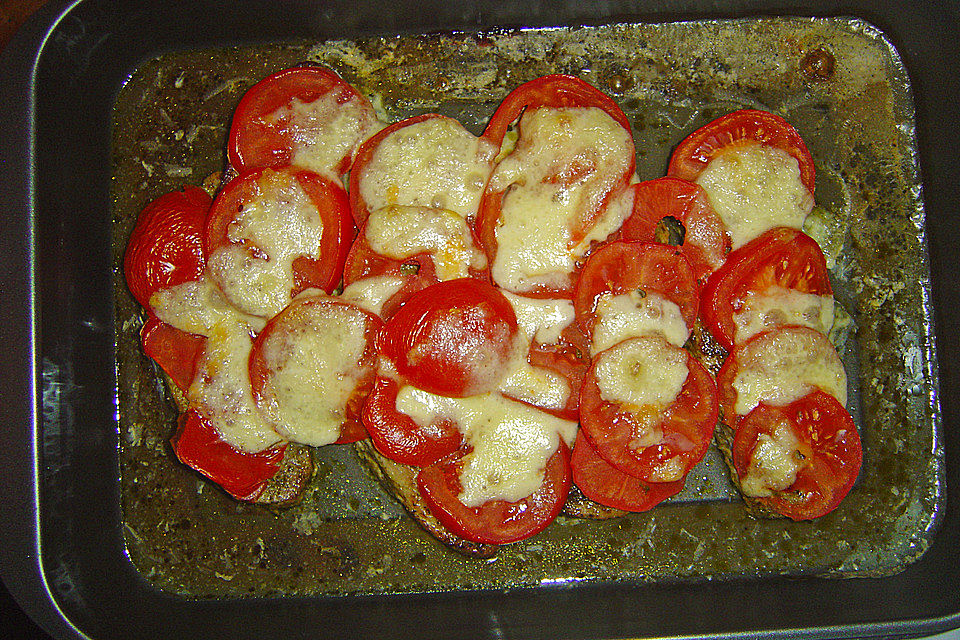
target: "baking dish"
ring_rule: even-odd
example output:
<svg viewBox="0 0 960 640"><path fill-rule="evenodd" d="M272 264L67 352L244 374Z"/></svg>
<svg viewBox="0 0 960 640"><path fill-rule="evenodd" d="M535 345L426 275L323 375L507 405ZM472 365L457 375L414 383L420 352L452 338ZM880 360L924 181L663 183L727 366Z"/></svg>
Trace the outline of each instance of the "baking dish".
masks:
<svg viewBox="0 0 960 640"><path fill-rule="evenodd" d="M956 15L949 5L905 8L892 5L773 6L744 2L719 14L711 5L642 3L489 5L473 4L399 5L385 9L374 3L285 3L282 12L261 3L174 5L84 2L46 9L4 55L6 104L17 105L3 126L5 233L3 307L7 312L3 358L6 385L4 453L10 490L4 492L4 580L27 609L57 635L103 637L258 637L290 634L304 636L601 637L787 635L861 637L938 631L958 624L956 486L956 417L953 411L956 285L950 279L956 195L948 178L955 174L957 134L948 125L958 92L955 80L942 72L956 67ZM296 43L409 34L466 33L510 34L518 27L667 23L786 15L852 17L892 42L910 79L905 99L915 112L917 157L905 150L906 163L921 168L924 222L914 236L928 247L932 285L929 298L939 360L920 367L937 411L928 454L937 479L930 492L922 535L902 538L923 548L904 552L905 563L878 563L858 577L859 565L832 564L828 579L818 567L708 573L639 573L597 569L571 579L473 581L467 561L445 559L454 589L361 587L352 592L259 587L247 598L235 588L183 597L137 563L123 516L118 436L125 436L122 366L118 392L116 335L124 311L115 307L113 235L122 224L125 189L116 190L125 157L117 153L115 108L154 58L169 51L173 59L226 46L254 52L278 43L293 59ZM615 533L617 544L640 532Z"/></svg>

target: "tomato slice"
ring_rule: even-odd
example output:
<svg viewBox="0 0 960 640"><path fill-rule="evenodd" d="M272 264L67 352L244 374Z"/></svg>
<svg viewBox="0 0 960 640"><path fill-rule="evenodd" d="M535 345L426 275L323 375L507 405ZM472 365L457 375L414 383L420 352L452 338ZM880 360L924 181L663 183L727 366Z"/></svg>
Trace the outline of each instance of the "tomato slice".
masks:
<svg viewBox="0 0 960 640"><path fill-rule="evenodd" d="M683 239L679 247L693 268L698 280L702 282L723 263L730 250L731 243L721 219L713 209L704 190L695 183L675 178L664 177L631 185L634 197L632 212L621 228L622 240L649 242L664 242L658 235L662 221L670 217L683 226Z"/></svg>
<svg viewBox="0 0 960 640"><path fill-rule="evenodd" d="M817 390L785 406L778 407L762 403L742 419L732 445L733 461L742 485L755 475L758 479L758 493L770 494L756 496L776 512L795 520L805 520L820 517L835 509L852 488L861 469L862 451L860 438L852 418L843 405L827 393ZM764 473L762 449L772 447L797 466L785 477L780 469L783 461L775 461L773 471L768 467Z"/></svg>
<svg viewBox="0 0 960 640"><path fill-rule="evenodd" d="M577 77L561 74L550 74L527 82L517 87L506 96L491 117L483 133L483 137L500 146L508 129L522 114L524 110L533 107L549 107L553 108L574 107L598 107L604 110L627 130L631 130L630 121L616 102L606 94Z"/></svg>
<svg viewBox="0 0 960 640"><path fill-rule="evenodd" d="M347 171L356 147L379 125L372 106L368 100L329 69L313 66L304 66L282 70L260 81L245 93L233 116L227 150L229 163L241 173L267 167L280 167L295 164L322 174L337 176Z"/></svg>
<svg viewBox="0 0 960 640"><path fill-rule="evenodd" d="M782 117L762 110L743 109L716 119L693 132L680 143L671 155L667 175L693 182L710 161L725 149L746 142L755 142L776 147L793 156L799 163L801 181L810 193L814 193L815 179L815 168L813 160L802 138L793 126Z"/></svg>
<svg viewBox="0 0 960 640"><path fill-rule="evenodd" d="M349 178L349 189L351 210L359 226L373 210L389 205L428 206L448 209L472 220L476 215L479 201L490 173L497 149L488 140L474 136L455 119L432 112L405 119L388 126L366 141L358 150Z"/></svg>
<svg viewBox="0 0 960 640"><path fill-rule="evenodd" d="M124 258L124 273L128 287L135 298L144 308L150 309L149 299L157 290L174 286L201 278L204 269L203 236L204 225L211 203L211 197L201 188L189 187L184 190L164 194L149 204L141 211L128 242Z"/></svg>
<svg viewBox="0 0 960 640"><path fill-rule="evenodd" d="M693 268L680 249L657 243L615 241L606 244L592 254L585 264L579 278L574 297L574 305L578 322L585 334L590 335L597 320L596 307L599 297L606 292L617 295L639 290L656 292L679 307L688 329L692 328L697 317L699 306L699 288Z"/></svg>
<svg viewBox="0 0 960 640"><path fill-rule="evenodd" d="M397 398L399 387L396 381L389 378L378 377L371 394L363 407L362 420L377 450L385 456L399 463L420 467L431 464L459 449L463 441L462 434L451 420L439 419L428 425L420 425L409 416L397 410Z"/></svg>
<svg viewBox="0 0 960 640"><path fill-rule="evenodd" d="M467 507L457 498L462 490L460 476L466 451L461 449L420 470L417 480L419 491L427 505L443 526L462 538L476 542L494 544L507 544L528 538L545 529L561 511L569 491L571 481L570 456L568 446L561 440L559 449L547 460L543 482L536 492L520 501L491 500L478 507Z"/></svg>
<svg viewBox="0 0 960 640"><path fill-rule="evenodd" d="M489 122L484 136L500 145L507 127L519 118L517 143L496 166L480 202L476 225L477 234L490 260L493 280L508 291L531 297L571 297L579 264L596 245L615 233L623 219L610 213L612 202L623 193L635 172L635 153L629 121L610 98L588 84L571 76L551 75L524 84L508 95Z"/></svg>
<svg viewBox="0 0 960 640"><path fill-rule="evenodd" d="M825 334L811 328L797 325L784 325L759 333L737 347L728 355L716 377L724 422L732 429L736 430L741 419L760 403L784 405L816 389L821 390L837 398L843 405L846 401L847 381L843 364L833 345Z"/></svg>
<svg viewBox="0 0 960 640"><path fill-rule="evenodd" d="M464 397L496 389L510 362L518 332L517 317L508 300L494 286L469 278L441 282L427 287L410 298L387 322L380 338L380 351L391 363L400 379L428 392L451 397Z"/></svg>
<svg viewBox="0 0 960 640"><path fill-rule="evenodd" d="M801 231L785 227L778 227L768 231L731 253L723 266L711 276L704 287L701 306L703 321L714 337L729 351L738 341L735 314L742 312L749 293L762 294L773 286L819 296L833 296L824 254L816 242Z"/></svg>
<svg viewBox="0 0 960 640"><path fill-rule="evenodd" d="M580 432L577 437L571 458L572 478L573 482L587 498L604 506L631 512L642 512L650 509L680 492L684 488L685 478L674 482L659 482L649 483L623 473L603 459L595 450L586 436Z"/></svg>
<svg viewBox="0 0 960 640"><path fill-rule="evenodd" d="M182 462L218 484L233 497L242 501L253 501L257 499L281 465L285 451L285 445L273 447L257 453L246 453L230 445L222 440L214 427L195 409L191 409L180 416L178 429L171 441L175 453Z"/></svg>
<svg viewBox="0 0 960 640"><path fill-rule="evenodd" d="M718 395L713 378L701 364L684 350L670 344L658 336L628 339L596 356L586 376L580 397L581 429L600 456L623 473L648 482L672 482L680 479L703 457L710 443L718 415ZM669 363L674 368L685 366L687 375L671 380L660 373ZM673 398L665 389L680 382L678 393ZM610 384L621 387L611 395Z"/></svg>
<svg viewBox="0 0 960 640"><path fill-rule="evenodd" d="M163 322L151 314L141 330L141 339L144 353L155 361L182 391L187 392L195 376L197 363L206 343L206 337L182 331Z"/></svg>
<svg viewBox="0 0 960 640"><path fill-rule="evenodd" d="M538 367L551 371L565 378L571 390L566 406L558 410L542 407L540 409L564 419L575 421L579 420L579 392L590 363L589 358L589 343L575 322L567 326L562 332L559 341L552 343L540 343L534 340L528 352L528 361L531 366Z"/></svg>
<svg viewBox="0 0 960 640"><path fill-rule="evenodd" d="M379 317L356 306L322 295L298 298L270 321L254 340L248 366L254 399L259 410L266 416L285 439L313 446L354 441L366 437L360 418L361 409L373 386L376 370L376 337L383 325Z"/></svg>
<svg viewBox="0 0 960 640"><path fill-rule="evenodd" d="M268 319L279 312L294 296L308 288L318 288L330 293L339 286L346 256L355 233L345 191L339 184L316 173L294 167L278 169L263 169L239 176L226 185L215 200L205 229L205 246L209 272L230 302L242 311Z"/></svg>

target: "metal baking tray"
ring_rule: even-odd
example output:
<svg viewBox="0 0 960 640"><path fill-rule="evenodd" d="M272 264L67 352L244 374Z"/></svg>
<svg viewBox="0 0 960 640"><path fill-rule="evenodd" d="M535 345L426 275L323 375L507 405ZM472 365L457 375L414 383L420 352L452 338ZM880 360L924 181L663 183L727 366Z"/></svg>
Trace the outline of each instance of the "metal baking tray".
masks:
<svg viewBox="0 0 960 640"><path fill-rule="evenodd" d="M163 4L91 1L48 7L3 54L4 104L13 105L0 130L5 225L2 278L4 387L2 451L7 487L0 502L0 571L11 592L42 625L59 637L414 637L890 636L935 632L960 625L957 413L957 285L952 273L958 141L950 105L957 104L958 19L954 5L737 3L720 11L713 3L421 3L331 2ZM733 499L717 455L709 455L677 499L651 512L599 523L561 519L538 537L504 549L492 560L463 559L432 542L376 485L344 446L317 451L318 477L304 503L284 512L237 504L172 460L166 443L174 418L154 371L136 348L138 315L118 273L119 255L137 212L151 198L220 169L228 116L245 88L272 71L305 59L327 63L380 102L391 117L441 110L477 131L504 93L524 80L556 70L579 75L615 96L633 121L641 179L662 176L668 151L685 134L714 115L743 105L773 109L795 121L818 163L817 229L834 259L838 298L854 321L843 350L865 451L864 471L852 494L835 514L813 523L754 520ZM816 63L825 52L836 62L832 71Z"/></svg>

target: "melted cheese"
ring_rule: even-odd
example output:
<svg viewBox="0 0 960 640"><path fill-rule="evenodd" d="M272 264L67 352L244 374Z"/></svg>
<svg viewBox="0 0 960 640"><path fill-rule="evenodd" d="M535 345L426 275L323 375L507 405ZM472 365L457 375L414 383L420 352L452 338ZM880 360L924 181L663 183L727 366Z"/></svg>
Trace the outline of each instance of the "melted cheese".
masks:
<svg viewBox="0 0 960 640"><path fill-rule="evenodd" d="M738 357L739 367L732 384L738 395L734 409L737 415L746 415L761 402L775 406L784 406L806 395L817 387L836 398L841 404L846 404L847 392L846 374L841 361L832 345L824 335L808 329L787 327L781 330L772 330L756 338L744 346Z"/></svg>
<svg viewBox="0 0 960 640"><path fill-rule="evenodd" d="M383 139L376 148L360 179L359 192L371 211L393 204L420 206L449 209L464 217L475 217L497 150L489 141L474 136L454 120L447 118L430 118L398 129Z"/></svg>
<svg viewBox="0 0 960 640"><path fill-rule="evenodd" d="M625 294L615 294L607 291L598 297L595 309L597 319L592 330L591 352L595 354L607 349L620 342L629 338L650 335L659 335L672 344L679 347L686 343L690 333L678 305L655 292L647 292L642 295L637 291L633 290Z"/></svg>
<svg viewBox="0 0 960 640"><path fill-rule="evenodd" d="M359 364L368 343L365 336L366 318L359 310L340 304L326 305L304 304L289 308L283 319L284 323L268 334L262 345L264 361L270 373L262 389L260 409L276 424L276 430L289 440L313 446L321 446L335 442L340 437L340 428L345 419L346 404L362 376L369 372Z"/></svg>
<svg viewBox="0 0 960 640"><path fill-rule="evenodd" d="M638 449L660 444L664 437L661 426L663 411L677 399L689 374L686 351L675 347L659 337L631 338L600 354L596 359L594 372L602 400L616 404L633 416L633 438L630 444L631 448ZM672 460L656 472L665 479L676 479L678 460Z"/></svg>
<svg viewBox="0 0 960 640"><path fill-rule="evenodd" d="M356 305L379 316L382 315L382 310L384 303L401 290L406 281L403 277L383 275L366 278L353 282L344 289L340 297L345 301Z"/></svg>
<svg viewBox="0 0 960 640"><path fill-rule="evenodd" d="M344 87L338 87L307 103L297 98L264 117L265 123L282 126L290 132L293 149L291 164L305 168L321 174L336 177L335 172L342 159L351 157L361 142L372 135L382 126L365 103Z"/></svg>
<svg viewBox="0 0 960 640"><path fill-rule="evenodd" d="M801 181L798 161L784 151L772 146L755 143L744 143L730 148L712 159L695 181L706 191L712 207L721 218L730 235L733 250L771 228L781 226L799 229L814 206L814 198Z"/></svg>
<svg viewBox="0 0 960 640"><path fill-rule="evenodd" d="M459 497L462 503L469 507L477 507L490 500L518 501L533 494L542 485L546 463L558 447L560 438L570 445L576 435L577 424L554 416L496 393L454 399L428 393L406 385L398 391L397 408L423 427L439 419L449 419L458 425L473 450L465 459L461 480L463 490Z"/></svg>
<svg viewBox="0 0 960 640"><path fill-rule="evenodd" d="M518 293L529 292L541 286L559 288L566 285L577 261L584 256L594 240L602 240L619 227L628 213L626 207L605 207L606 198L622 179L634 156L632 137L612 117L599 108L575 108L553 109L541 108L526 111L520 121L521 136L514 151L497 165L490 182L490 190L503 193L501 217L496 232L498 247L492 266L493 280L503 288ZM591 212L600 212L599 217L587 225L587 237L574 242L573 232Z"/></svg>
<svg viewBox="0 0 960 640"><path fill-rule="evenodd" d="M180 330L200 335L207 336L217 324L232 320L245 322L255 331L260 331L266 323L265 319L242 313L231 305L207 276L200 279L161 289L154 293L149 302L151 310L162 321Z"/></svg>
<svg viewBox="0 0 960 640"><path fill-rule="evenodd" d="M449 280L469 276L469 269L482 270L487 266L486 255L476 247L466 221L457 213L444 209L391 205L373 211L366 222L365 237L372 250L381 255L398 260L402 260L426 252L432 254L437 276L441 280Z"/></svg>
<svg viewBox="0 0 960 640"><path fill-rule="evenodd" d="M746 475L740 479L741 487L745 495L753 497L768 497L779 491L784 491L794 484L798 474L805 464L803 457L799 449L800 443L789 424L785 422L780 422L775 426L773 436L761 432L751 456Z"/></svg>
<svg viewBox="0 0 960 640"><path fill-rule="evenodd" d="M761 293L750 292L746 295L742 309L733 315L735 326L735 343L739 345L758 333L778 325L799 325L806 326L826 334L830 331L834 321L834 300L832 296L819 296L773 285Z"/></svg>
<svg viewBox="0 0 960 640"><path fill-rule="evenodd" d="M541 344L552 344L559 341L562 331L572 323L575 317L574 307L572 301L567 299L531 298L517 295L506 291L501 291L514 308L520 330L528 337Z"/></svg>
<svg viewBox="0 0 960 640"><path fill-rule="evenodd" d="M293 263L298 256L319 259L323 226L318 210L294 177L266 169L258 184L259 194L243 207L228 229L229 244L214 251L209 258L207 266L208 272L230 301L243 312L267 318L274 316L291 301L294 284ZM246 247L248 243L257 248L253 250Z"/></svg>
<svg viewBox="0 0 960 640"><path fill-rule="evenodd" d="M209 419L224 441L237 448L250 453L261 451L281 441L271 424L263 420L253 398L248 369L248 362L252 344L249 329L245 323L229 320L216 324L210 331L204 352L198 362L196 376L187 393L187 397L191 405L199 407L202 414Z"/></svg>

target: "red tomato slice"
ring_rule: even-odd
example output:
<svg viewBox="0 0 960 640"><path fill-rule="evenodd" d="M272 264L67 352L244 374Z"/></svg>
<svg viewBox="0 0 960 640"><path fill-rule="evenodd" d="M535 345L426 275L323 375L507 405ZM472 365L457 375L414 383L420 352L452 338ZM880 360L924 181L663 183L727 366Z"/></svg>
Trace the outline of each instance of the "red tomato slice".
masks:
<svg viewBox="0 0 960 640"><path fill-rule="evenodd" d="M673 218L684 227L683 243L678 246L693 268L698 280L702 281L723 263L730 251L731 243L722 221L713 209L704 190L694 183L674 178L665 177L632 185L634 200L632 212L621 228L621 239L631 241L655 242L657 229L664 218Z"/></svg>
<svg viewBox="0 0 960 640"><path fill-rule="evenodd" d="M182 462L218 484L233 497L242 501L255 501L279 468L285 452L285 445L272 448L255 454L247 453L233 447L222 440L214 427L194 408L180 415L179 427L171 441L175 453Z"/></svg>
<svg viewBox="0 0 960 640"><path fill-rule="evenodd" d="M200 335L184 332L165 323L151 315L141 330L142 346L145 354L154 360L182 391L187 392L195 376L197 363L206 343L206 338Z"/></svg>
<svg viewBox="0 0 960 640"><path fill-rule="evenodd" d="M469 278L444 281L427 287L410 298L387 322L380 341L381 354L389 359L401 379L425 391L450 397L464 397L496 389L510 360L518 333L516 314L508 301L494 286Z"/></svg>
<svg viewBox="0 0 960 640"><path fill-rule="evenodd" d="M272 258L264 249L248 238L232 241L229 236L237 226L246 206L260 197L268 197L277 184L298 184L318 212L322 226L321 239L314 258L301 254L293 260L293 281L291 289L276 292L276 297L287 301L304 290L315 287L331 293L339 286L346 256L355 233L346 194L340 185L316 173L293 167L277 170L265 169L239 176L226 185L214 201L205 229L205 248L208 262L215 251L232 244L240 246L257 264L268 264ZM287 303L277 304L278 308L258 308L243 299L243 291L252 287L238 278L237 274L222 272L211 264L211 275L231 302L243 311L264 317L273 317ZM297 233L296 224L278 218L285 208L291 208L289 204L278 202L277 223L290 233Z"/></svg>
<svg viewBox="0 0 960 640"><path fill-rule="evenodd" d="M762 403L742 419L734 440L732 451L734 464L741 482L751 473L751 464L761 438L776 439L777 429L787 428L796 440L791 457L795 460L803 458L794 482L784 489L772 491L772 495L759 499L778 513L795 520L805 520L820 517L835 509L852 488L860 471L862 460L862 450L860 438L852 418L845 408L833 397L817 390L786 406L776 407Z"/></svg>
<svg viewBox="0 0 960 640"><path fill-rule="evenodd" d="M774 285L804 293L822 296L833 295L824 255L816 241L800 231L791 228L779 227L770 230L731 253L723 266L710 277L703 290L701 307L704 323L714 337L729 351L737 341L734 315L743 308L748 292L762 293Z"/></svg>
<svg viewBox="0 0 960 640"><path fill-rule="evenodd" d="M724 421L731 429L737 430L743 415L749 414L749 409L737 411L739 393L735 384L738 377L746 370L756 380L755 384L762 384L762 378L769 380L766 387L779 395L788 392L787 382L798 392L816 388L834 395L846 393L846 380L842 363L834 346L826 335L811 328L795 325L784 325L760 333L738 346L728 355L716 377L717 384ZM812 377L805 373L809 364L817 361L816 371L836 371L838 376L832 380L819 376ZM774 398L760 397L759 402L772 402ZM835 388L822 388L818 386L832 384ZM779 354L786 354L786 359L780 360Z"/></svg>
<svg viewBox="0 0 960 640"><path fill-rule="evenodd" d="M693 182L712 159L728 147L746 142L755 142L776 147L793 156L799 163L801 180L812 195L815 184L815 169L813 160L802 138L793 126L783 118L774 114L759 110L746 109L734 112L716 119L693 132L678 145L671 156L667 175Z"/></svg>
<svg viewBox="0 0 960 640"><path fill-rule="evenodd" d="M522 114L525 109L533 107L549 107L553 108L574 107L598 107L604 110L627 130L631 130L630 121L613 99L591 85L573 76L558 74L551 74L527 82L517 87L506 96L490 119L482 135L500 147L507 130Z"/></svg>
<svg viewBox="0 0 960 640"><path fill-rule="evenodd" d="M427 505L443 526L462 538L479 543L507 544L531 537L546 528L560 512L568 494L571 481L570 458L568 446L561 440L560 447L546 463L544 482L534 494L517 502L498 500L489 501L479 507L467 507L457 498L462 490L460 476L463 466L464 450L457 451L420 470L417 479L419 491Z"/></svg>
<svg viewBox="0 0 960 640"><path fill-rule="evenodd" d="M595 309L599 295L608 292L618 295L634 290L653 291L678 305L688 328L692 329L699 309L699 288L693 268L678 248L656 243L615 241L606 244L592 254L585 264L579 278L574 297L574 304L577 320L585 334L590 335L596 319Z"/></svg>
<svg viewBox="0 0 960 640"><path fill-rule="evenodd" d="M580 433L577 437L571 458L572 478L573 482L587 498L605 506L632 512L642 512L650 509L680 492L684 488L685 478L674 482L661 482L649 483L623 473L605 461L594 449L585 435Z"/></svg>
<svg viewBox="0 0 960 640"><path fill-rule="evenodd" d="M396 409L399 386L396 381L388 378L378 377L372 392L363 407L362 420L377 450L385 456L399 463L420 467L431 464L461 448L463 437L457 426L448 420L440 419L428 425L419 425L409 416Z"/></svg>
<svg viewBox="0 0 960 640"><path fill-rule="evenodd" d="M261 412L277 425L278 432L288 440L316 446L330 444L329 431L320 428L322 420L330 426L335 417L339 434L334 443L352 442L367 437L359 416L364 402L372 389L376 373L376 338L383 325L379 317L354 305L324 296L298 298L271 320L254 340L248 366L254 399ZM324 335L334 336L346 349L356 337L354 330L360 330L362 343L358 357L341 359L330 339L323 339ZM330 378L321 374L321 370L336 372L332 388Z"/></svg>
<svg viewBox="0 0 960 640"><path fill-rule="evenodd" d="M230 164L242 173L255 169L287 166L294 162L298 150L312 145L322 149L322 156L301 165L316 171L339 175L348 171L354 150L378 122L370 101L331 71L320 67L305 66L283 70L263 79L244 94L233 116L227 151ZM314 111L306 117L300 117L295 113L298 104Z"/></svg>
<svg viewBox="0 0 960 640"><path fill-rule="evenodd" d="M631 338L596 356L584 382L580 398L581 430L601 457L622 472L648 482L672 482L686 474L703 457L711 441L719 410L717 388L711 375L694 357L658 337ZM641 341L660 341L665 348L686 354L687 376L677 397L655 415L640 414L618 401L604 400L596 372L603 359L610 356L620 349L629 349ZM641 426L648 423L661 433L660 443L643 446L634 446L638 438L644 437L648 430ZM640 412L648 411L647 407L641 407Z"/></svg>
<svg viewBox="0 0 960 640"><path fill-rule="evenodd" d="M149 299L157 290L199 279L204 271L203 235L204 225L211 203L211 197L201 188L189 187L183 191L167 193L149 204L141 211L128 243L124 258L124 272L128 287L138 302L145 308L150 309Z"/></svg>

